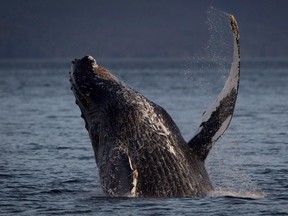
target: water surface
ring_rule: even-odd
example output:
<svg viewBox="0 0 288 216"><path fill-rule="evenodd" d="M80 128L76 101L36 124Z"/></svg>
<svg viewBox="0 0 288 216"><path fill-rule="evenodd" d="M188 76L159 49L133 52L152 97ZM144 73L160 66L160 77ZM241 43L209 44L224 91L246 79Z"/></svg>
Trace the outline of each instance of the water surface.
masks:
<svg viewBox="0 0 288 216"><path fill-rule="evenodd" d="M287 134L288 124L288 60L242 60L241 84L234 117L229 128L209 155L206 165L215 186L215 191L205 198L176 198L172 199L132 198L108 198L102 193L92 147L70 88L68 77L70 65L69 61L60 60L56 61L44 60L0 61L0 70L0 211L0 215L70 215L157 215L191 215L192 213L200 215L288 215L288 147ZM186 140L192 137L201 119L202 113L213 101L223 86L228 74L228 69L219 70L211 65L205 68L206 62L182 60L163 60L159 59L149 60L128 60L123 61L119 60L99 60L98 63L108 68L118 77L167 110L180 128Z"/></svg>

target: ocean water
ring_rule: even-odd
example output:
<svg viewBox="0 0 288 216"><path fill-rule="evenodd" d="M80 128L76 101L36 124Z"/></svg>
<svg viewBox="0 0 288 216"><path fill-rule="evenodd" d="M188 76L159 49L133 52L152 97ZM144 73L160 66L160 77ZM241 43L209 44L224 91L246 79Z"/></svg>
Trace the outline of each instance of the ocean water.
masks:
<svg viewBox="0 0 288 216"><path fill-rule="evenodd" d="M288 131L288 59L265 59L241 61L241 81L235 113L230 126L210 153L206 163L207 169L215 186L215 191L203 198L108 198L102 193L92 147L70 88L68 74L70 67L69 60L18 60L0 61L0 215L150 215L288 215ZM112 60L103 59L97 61L128 84L167 110L180 128L186 140L192 137L200 122L202 113L214 100L224 84L229 71L226 64L220 68L210 62L187 60L140 59Z"/></svg>

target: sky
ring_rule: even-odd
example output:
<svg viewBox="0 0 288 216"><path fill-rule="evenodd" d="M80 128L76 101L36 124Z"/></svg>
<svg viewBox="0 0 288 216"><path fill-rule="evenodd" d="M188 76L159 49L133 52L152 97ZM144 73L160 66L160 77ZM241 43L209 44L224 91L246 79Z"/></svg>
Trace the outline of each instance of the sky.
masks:
<svg viewBox="0 0 288 216"><path fill-rule="evenodd" d="M138 57L151 58L155 57L180 58L194 58L207 44L211 33L207 24L207 11L210 5L232 14L237 18L241 37L241 55L246 58L271 57L275 58L288 56L288 26L287 22L288 18L288 1L284 0L176 0L83 0L51 0L47 1L31 0L0 0L1 11L0 16L0 59L19 58L66 58L82 56L88 54L99 57L112 58L129 58Z"/></svg>

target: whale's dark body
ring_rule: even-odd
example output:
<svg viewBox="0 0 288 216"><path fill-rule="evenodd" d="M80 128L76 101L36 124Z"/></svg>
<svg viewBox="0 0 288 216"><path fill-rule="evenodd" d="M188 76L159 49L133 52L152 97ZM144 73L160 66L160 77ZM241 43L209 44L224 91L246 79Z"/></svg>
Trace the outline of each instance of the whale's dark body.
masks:
<svg viewBox="0 0 288 216"><path fill-rule="evenodd" d="M240 65L239 38L237 24L232 15L230 19L234 37L234 57L229 77L222 91L215 102L203 115L201 124L194 137L187 143L183 138L178 128L167 112L162 108L120 81L105 69L98 65L93 57L89 56L73 61L72 69L70 77L71 87L79 107L91 140L94 151L103 190L109 196L175 197L203 196L213 189L205 168L205 160L211 148L228 126L232 117L238 92Z"/></svg>

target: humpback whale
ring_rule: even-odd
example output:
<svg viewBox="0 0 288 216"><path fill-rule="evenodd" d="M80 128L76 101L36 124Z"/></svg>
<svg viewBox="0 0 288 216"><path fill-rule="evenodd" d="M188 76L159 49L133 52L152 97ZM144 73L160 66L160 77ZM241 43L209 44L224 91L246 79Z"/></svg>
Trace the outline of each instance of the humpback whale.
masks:
<svg viewBox="0 0 288 216"><path fill-rule="evenodd" d="M75 59L72 63L70 74L71 89L78 105L92 144L101 182L102 188L106 195L113 197L188 197L204 196L214 188L205 168L205 161L210 150L229 125L232 118L238 93L240 73L240 51L238 27L234 16L230 15L230 23L233 35L234 46L233 57L229 76L222 90L213 104L204 113L198 129L190 141L186 142L177 126L168 113L160 106L151 101L113 75L103 67L97 64L96 60L91 56L86 56L81 59Z"/></svg>

